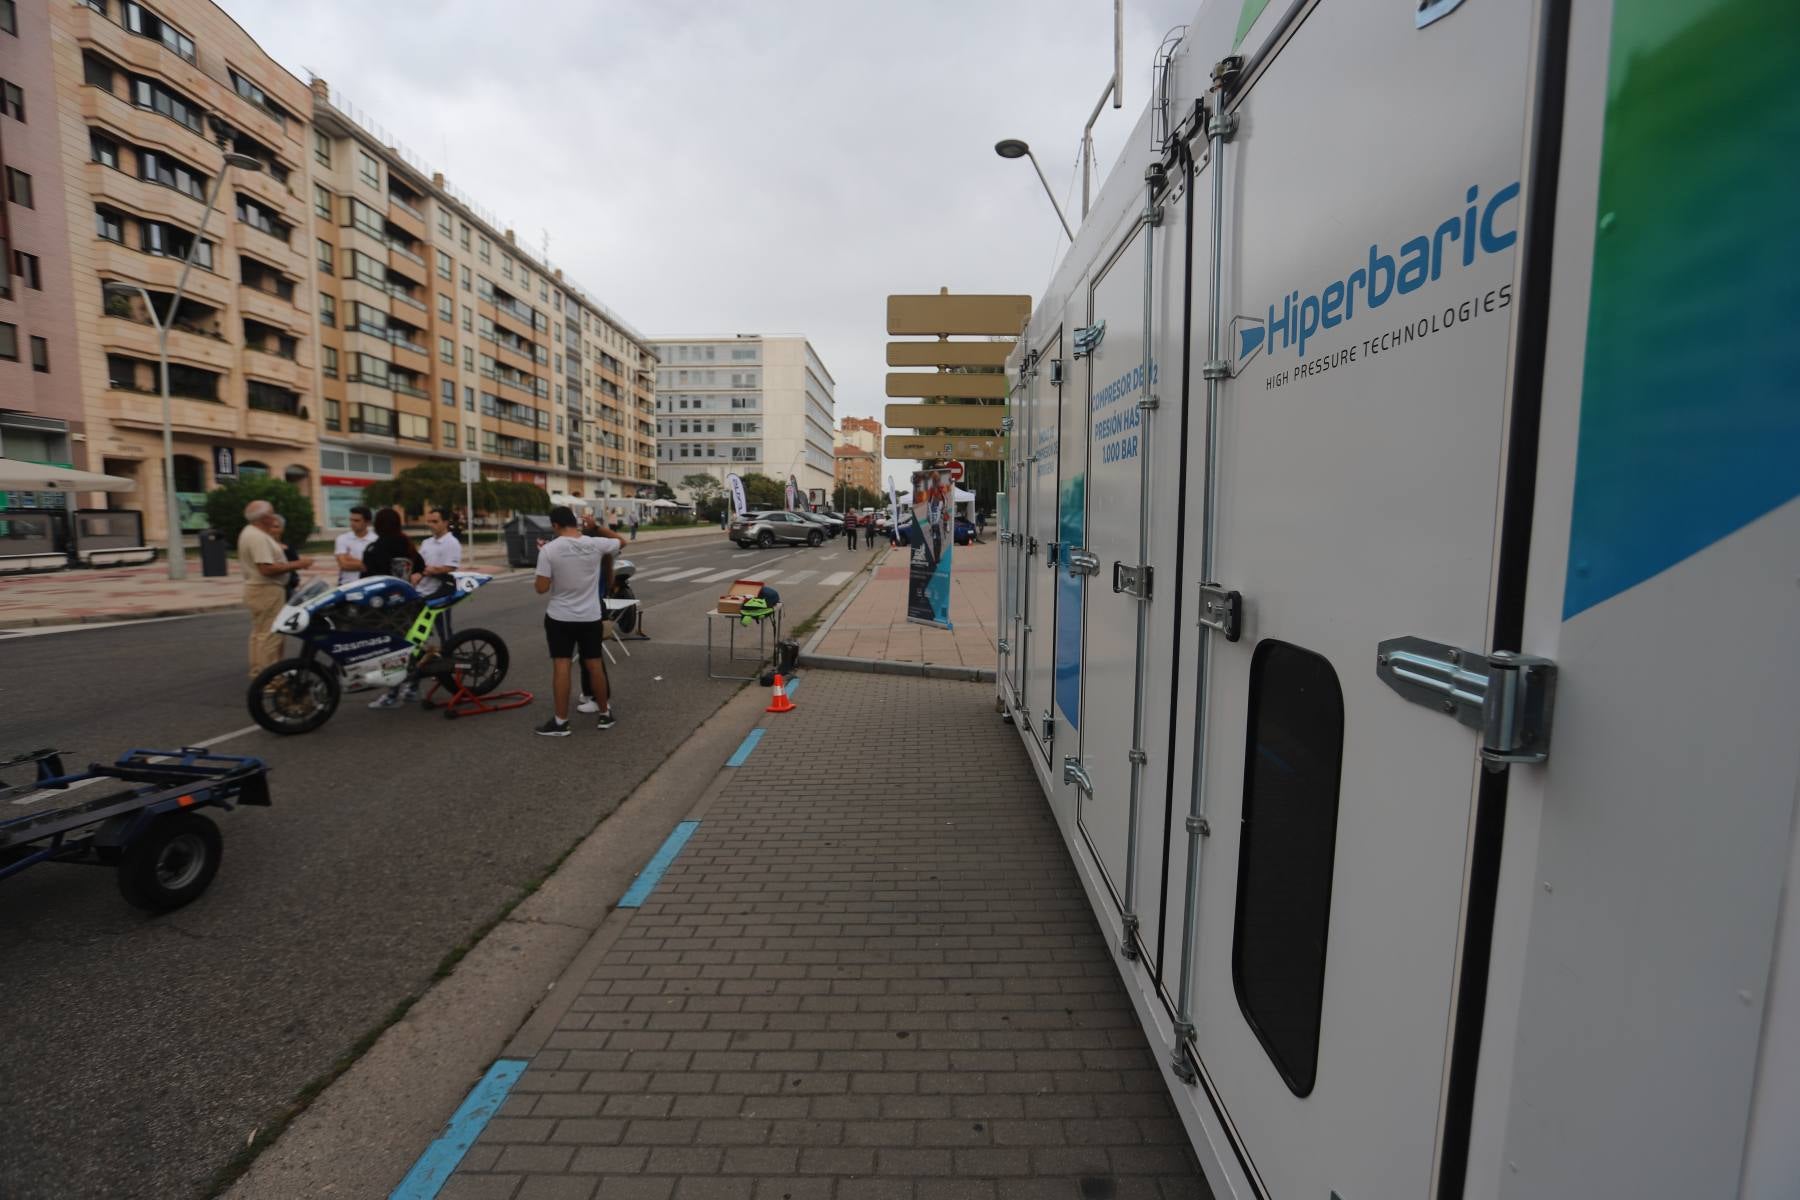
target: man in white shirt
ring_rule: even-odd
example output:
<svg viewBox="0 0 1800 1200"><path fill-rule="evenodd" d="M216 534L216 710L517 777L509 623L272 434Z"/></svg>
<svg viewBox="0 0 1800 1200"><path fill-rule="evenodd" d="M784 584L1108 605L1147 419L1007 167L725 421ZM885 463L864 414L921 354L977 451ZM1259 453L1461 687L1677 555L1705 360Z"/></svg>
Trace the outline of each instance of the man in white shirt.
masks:
<svg viewBox="0 0 1800 1200"><path fill-rule="evenodd" d="M450 585L449 575L462 566L462 545L450 532L445 514L441 510L433 509L426 512L426 523L431 535L418 544L425 566L419 589L423 595L429 596Z"/></svg>
<svg viewBox="0 0 1800 1200"><path fill-rule="evenodd" d="M337 537L334 547L335 558L340 569L338 579L340 585L356 581L362 572L364 550L374 541L376 536L371 526L372 516L371 509L358 504L350 509L349 518L350 530Z"/></svg>
<svg viewBox="0 0 1800 1200"><path fill-rule="evenodd" d="M600 709L595 726L603 731L615 725L603 662L603 608L599 594L605 558L620 552L623 542L613 530L601 525L598 537L583 536L571 508L559 505L549 513L555 536L539 548L535 583L536 593L550 595L544 622L553 671L554 712L534 733L544 736L567 737L572 660L578 648L588 667L590 691Z"/></svg>

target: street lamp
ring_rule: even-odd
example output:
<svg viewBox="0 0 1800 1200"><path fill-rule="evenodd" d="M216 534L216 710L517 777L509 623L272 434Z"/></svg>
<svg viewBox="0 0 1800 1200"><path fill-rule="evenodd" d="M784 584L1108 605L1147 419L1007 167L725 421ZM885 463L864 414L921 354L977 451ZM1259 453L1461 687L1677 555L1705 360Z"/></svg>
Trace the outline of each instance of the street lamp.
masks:
<svg viewBox="0 0 1800 1200"><path fill-rule="evenodd" d="M1012 160L1024 157L1030 160L1057 215L1068 237L1073 241L1073 234L1065 217L1034 155L1025 141L1008 138L996 143L995 152L1004 159Z"/></svg>
<svg viewBox="0 0 1800 1200"><path fill-rule="evenodd" d="M168 334L181 300L209 219L213 212L228 168L234 167L248 171L260 171L262 164L253 157L225 149L221 141L222 166L215 176L199 226L192 240L165 317L159 317L150 293L141 285L119 281L104 281L103 291L118 294L136 293L142 297L157 332L162 416L164 491L168 570L170 580L184 580L187 574L185 553L181 541L181 533L174 475Z"/></svg>

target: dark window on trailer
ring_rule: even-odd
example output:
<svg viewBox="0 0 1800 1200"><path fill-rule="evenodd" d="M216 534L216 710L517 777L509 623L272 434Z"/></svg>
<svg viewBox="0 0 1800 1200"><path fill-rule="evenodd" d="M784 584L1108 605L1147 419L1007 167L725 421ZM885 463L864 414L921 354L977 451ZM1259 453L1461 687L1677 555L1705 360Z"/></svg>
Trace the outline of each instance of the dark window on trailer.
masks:
<svg viewBox="0 0 1800 1200"><path fill-rule="evenodd" d="M1331 663L1314 652L1281 641L1265 640L1256 648L1251 667L1248 731L1232 963L1234 988L1242 1011L1287 1086L1298 1096L1308 1096L1316 1080L1344 726L1343 695Z"/></svg>

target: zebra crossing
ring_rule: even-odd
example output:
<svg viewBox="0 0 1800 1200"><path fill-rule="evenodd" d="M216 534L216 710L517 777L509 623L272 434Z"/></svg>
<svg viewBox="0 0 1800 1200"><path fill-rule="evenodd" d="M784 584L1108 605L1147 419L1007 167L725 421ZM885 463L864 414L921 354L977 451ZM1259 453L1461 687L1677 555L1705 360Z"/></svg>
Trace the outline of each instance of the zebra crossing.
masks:
<svg viewBox="0 0 1800 1200"><path fill-rule="evenodd" d="M854 570L826 571L814 568L791 570L736 566L720 570L711 566L641 570L632 577L635 584L650 583L684 582L692 584L711 584L741 577L752 577L768 583L780 582L795 585L811 582L818 586L838 587L858 573Z"/></svg>

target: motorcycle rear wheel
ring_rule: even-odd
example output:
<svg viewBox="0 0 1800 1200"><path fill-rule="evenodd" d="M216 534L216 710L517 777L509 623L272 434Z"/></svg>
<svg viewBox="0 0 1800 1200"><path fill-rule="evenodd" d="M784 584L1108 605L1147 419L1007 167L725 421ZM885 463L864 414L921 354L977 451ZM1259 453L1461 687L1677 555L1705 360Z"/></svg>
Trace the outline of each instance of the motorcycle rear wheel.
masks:
<svg viewBox="0 0 1800 1200"><path fill-rule="evenodd" d="M296 735L314 731L332 716L341 699L341 688L335 672L326 664L310 659L293 658L277 662L259 674L248 689L247 702L250 714L257 724L278 735Z"/></svg>
<svg viewBox="0 0 1800 1200"><path fill-rule="evenodd" d="M456 633L445 645L445 652L461 675L463 684L475 695L484 695L494 690L504 681L509 667L509 650L499 635L485 629L475 628Z"/></svg>

